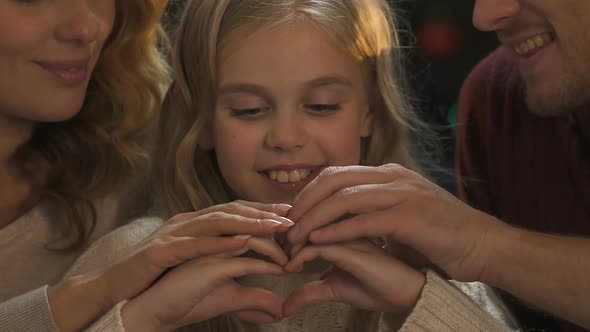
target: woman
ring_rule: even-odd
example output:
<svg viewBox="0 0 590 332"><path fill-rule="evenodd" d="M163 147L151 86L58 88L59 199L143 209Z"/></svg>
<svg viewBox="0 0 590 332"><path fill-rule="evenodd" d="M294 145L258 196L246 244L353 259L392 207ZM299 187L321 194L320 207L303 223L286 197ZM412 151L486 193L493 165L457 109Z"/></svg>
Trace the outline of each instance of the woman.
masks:
<svg viewBox="0 0 590 332"><path fill-rule="evenodd" d="M64 281L54 287L46 287L58 282L64 272L89 242L115 227L118 211L116 202L141 181L149 164L144 144L151 123L155 120L164 88L168 81L167 66L159 45L164 45L159 20L166 4L164 0L143 1L85 0L30 1L0 1L0 162L0 268L3 272L0 278L0 330L49 330L57 327L64 331L78 329L109 308L105 284L99 276ZM82 295L86 301L76 301L77 315L68 310L73 301L79 300Z"/></svg>

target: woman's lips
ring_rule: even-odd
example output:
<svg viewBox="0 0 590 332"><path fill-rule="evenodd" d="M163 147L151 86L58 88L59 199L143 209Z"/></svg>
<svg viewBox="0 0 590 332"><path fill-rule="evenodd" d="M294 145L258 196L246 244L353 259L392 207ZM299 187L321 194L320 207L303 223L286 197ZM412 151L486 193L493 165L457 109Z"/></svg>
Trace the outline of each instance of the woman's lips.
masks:
<svg viewBox="0 0 590 332"><path fill-rule="evenodd" d="M66 85L78 85L84 83L88 77L89 58L84 58L86 59L62 61L36 61L35 63L45 70L54 75L61 82Z"/></svg>

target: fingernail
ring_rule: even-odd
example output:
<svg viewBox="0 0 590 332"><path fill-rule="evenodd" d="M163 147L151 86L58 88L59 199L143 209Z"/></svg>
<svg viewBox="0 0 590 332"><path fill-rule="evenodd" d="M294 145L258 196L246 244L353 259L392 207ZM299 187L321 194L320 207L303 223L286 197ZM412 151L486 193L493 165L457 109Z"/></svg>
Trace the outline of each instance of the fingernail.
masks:
<svg viewBox="0 0 590 332"><path fill-rule="evenodd" d="M273 227L283 226L282 225L281 221L276 220L272 219L258 219L258 222L263 225ZM277 218L278 220L278 217Z"/></svg>
<svg viewBox="0 0 590 332"><path fill-rule="evenodd" d="M288 204L284 204L283 203L279 204L273 204L273 207L272 205L273 210L282 215L284 215L288 213L291 210L292 206Z"/></svg>
<svg viewBox="0 0 590 332"><path fill-rule="evenodd" d="M233 237L235 238L233 239L242 240L246 240L252 237L251 235L237 235Z"/></svg>
<svg viewBox="0 0 590 332"><path fill-rule="evenodd" d="M278 219L281 223L281 225L287 227L291 227L295 225L295 223L291 220L287 218L279 216L279 217L275 218Z"/></svg>

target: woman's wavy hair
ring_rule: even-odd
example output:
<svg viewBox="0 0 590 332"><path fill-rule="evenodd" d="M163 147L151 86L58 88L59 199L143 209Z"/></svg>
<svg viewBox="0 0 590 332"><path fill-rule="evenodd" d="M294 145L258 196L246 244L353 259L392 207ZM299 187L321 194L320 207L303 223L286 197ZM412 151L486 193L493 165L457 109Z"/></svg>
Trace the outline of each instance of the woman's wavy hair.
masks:
<svg viewBox="0 0 590 332"><path fill-rule="evenodd" d="M41 196L41 201L51 208L52 221L59 231L49 248L63 250L76 248L84 244L94 230L97 220L96 201L116 196L146 178L151 166L147 143L150 133L155 126L164 92L169 80L169 68L166 60L168 41L160 25L160 18L167 4L167 0L116 0L116 15L113 29L104 46L88 86L86 97L80 112L69 120L57 123L40 123L34 128L31 139L18 150L14 158L23 175L31 180Z"/></svg>
<svg viewBox="0 0 590 332"><path fill-rule="evenodd" d="M175 79L165 98L161 116L155 166L159 207L162 217L166 219L179 213L197 210L216 204L228 202L231 198L218 169L214 152L199 148L199 142L214 109L218 79L219 56L226 44L258 29L269 29L279 25L306 22L313 24L333 39L334 43L364 64L373 84L371 109L375 115L372 135L363 142L362 164L374 166L394 162L413 169L418 168L410 133L425 127L417 119L408 99L404 70L404 60L397 21L389 4L383 0L189 0L177 32L173 62ZM199 324L199 331L240 331L253 329L228 317L219 318ZM353 314L348 327L349 331L375 331L378 320L378 314L357 311Z"/></svg>

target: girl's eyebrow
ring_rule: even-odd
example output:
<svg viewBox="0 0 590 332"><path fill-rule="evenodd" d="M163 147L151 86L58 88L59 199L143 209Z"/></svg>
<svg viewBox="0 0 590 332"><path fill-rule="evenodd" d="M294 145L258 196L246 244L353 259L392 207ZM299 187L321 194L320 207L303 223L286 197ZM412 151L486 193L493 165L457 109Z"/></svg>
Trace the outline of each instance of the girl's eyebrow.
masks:
<svg viewBox="0 0 590 332"><path fill-rule="evenodd" d="M343 76L339 75L329 75L327 76L323 76L309 81L304 84L305 88L310 89L330 85L340 85L348 87L353 87L352 81Z"/></svg>
<svg viewBox="0 0 590 332"><path fill-rule="evenodd" d="M249 83L241 83L231 83L223 84L219 87L218 92L219 95L243 92L257 95L268 99L272 94L270 90L260 85ZM304 83L304 88L307 90L319 87L331 85L339 85L347 87L354 87L350 79L340 75L330 75L313 79Z"/></svg>
<svg viewBox="0 0 590 332"><path fill-rule="evenodd" d="M218 94L220 95L236 93L240 93L240 92L253 94L261 97L267 99L271 99L272 94L270 90L260 85L248 83L230 83L226 84L222 84L218 89Z"/></svg>

